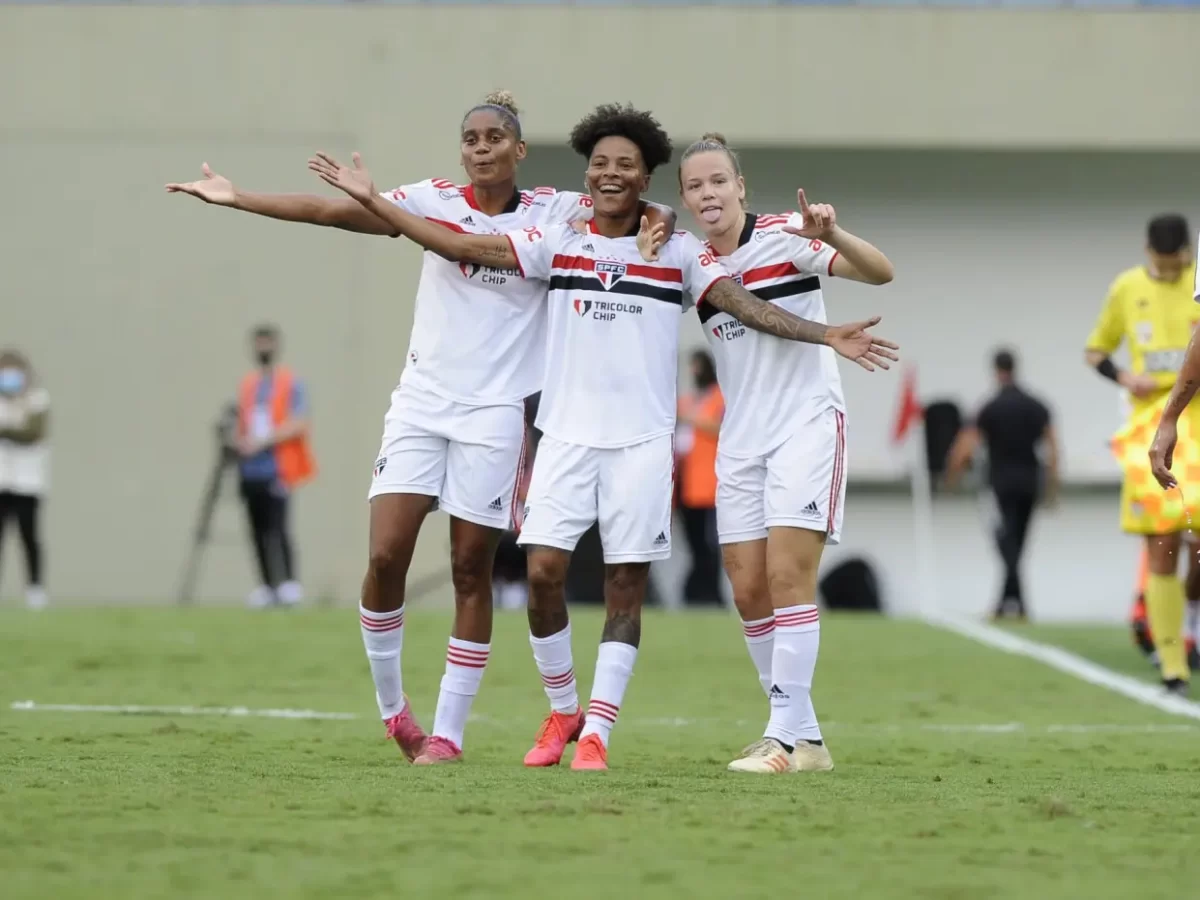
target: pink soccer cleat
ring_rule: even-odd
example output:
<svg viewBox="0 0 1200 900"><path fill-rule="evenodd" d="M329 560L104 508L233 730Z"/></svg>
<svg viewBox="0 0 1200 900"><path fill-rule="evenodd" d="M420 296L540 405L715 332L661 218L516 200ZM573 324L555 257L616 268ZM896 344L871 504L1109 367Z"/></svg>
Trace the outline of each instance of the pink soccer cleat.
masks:
<svg viewBox="0 0 1200 900"><path fill-rule="evenodd" d="M580 740L571 766L572 770L608 770L606 758L607 754L606 747L598 734L590 734Z"/></svg>
<svg viewBox="0 0 1200 900"><path fill-rule="evenodd" d="M581 708L572 713L562 713L554 711L544 720L537 734L534 745L524 758L524 765L528 767L545 767L559 765L567 744L577 740L584 724L585 716Z"/></svg>
<svg viewBox="0 0 1200 900"><path fill-rule="evenodd" d="M448 739L435 735L428 739L419 755L413 761L414 765L423 766L458 762L462 760L462 751L456 744Z"/></svg>
<svg viewBox="0 0 1200 900"><path fill-rule="evenodd" d="M406 695L405 705L401 712L385 722L387 737L395 741L408 761L412 762L424 749L428 739L425 733L413 715Z"/></svg>

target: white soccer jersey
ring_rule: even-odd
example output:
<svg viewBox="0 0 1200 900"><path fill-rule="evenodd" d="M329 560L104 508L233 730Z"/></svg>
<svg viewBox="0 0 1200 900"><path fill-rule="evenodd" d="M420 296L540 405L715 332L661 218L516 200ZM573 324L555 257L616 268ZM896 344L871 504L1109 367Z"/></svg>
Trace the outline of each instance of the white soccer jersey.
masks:
<svg viewBox="0 0 1200 900"><path fill-rule="evenodd" d="M449 400L480 406L520 401L540 390L544 364L545 324L544 283L525 279L518 270L451 262L429 251L424 255L409 346L401 384L428 391ZM508 206L496 217L480 212L472 186L459 186L442 179L431 179L382 193L382 197L408 212L465 234L499 234L526 226L568 221L589 210L592 204L589 196L547 188L515 192Z"/></svg>
<svg viewBox="0 0 1200 900"><path fill-rule="evenodd" d="M681 231L661 248L659 261L649 264L640 257L635 236L612 239L595 233L594 223L589 233L581 235L568 226L530 227L508 234L525 277L549 282L547 359L545 379L536 425L546 434L562 442L597 448L627 447L673 431L675 426L679 319L694 298L702 298L713 283L729 274L694 236Z"/></svg>
<svg viewBox="0 0 1200 900"><path fill-rule="evenodd" d="M787 440L798 428L829 407L844 412L844 402L834 349L790 341L748 329L739 320L702 302L696 308L714 355L720 385L727 402L719 437L719 453L746 459L765 454ZM820 241L803 239L781 230L783 225L802 226L800 214L767 216L749 213L736 250L728 257L716 257L750 293L809 321L827 322L820 277L830 274L836 251Z"/></svg>

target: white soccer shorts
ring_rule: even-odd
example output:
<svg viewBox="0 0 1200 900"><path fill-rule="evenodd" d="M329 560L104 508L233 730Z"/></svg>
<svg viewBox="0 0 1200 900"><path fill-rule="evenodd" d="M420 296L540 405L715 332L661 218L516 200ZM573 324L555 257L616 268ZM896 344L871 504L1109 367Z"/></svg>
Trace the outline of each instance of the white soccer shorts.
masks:
<svg viewBox="0 0 1200 900"><path fill-rule="evenodd" d="M572 552L583 533L598 521L604 560L608 564L646 562L669 558L671 550L671 524L673 484L673 435L668 434L625 448L595 448L566 443L544 435L537 448L518 545L541 545Z"/></svg>
<svg viewBox="0 0 1200 900"><path fill-rule="evenodd" d="M733 458L718 453L716 468L718 481L716 508L719 543L724 544L764 539L771 527L792 527L826 532L828 544L838 544L843 522L846 475L845 418L842 412L829 408L800 428L784 443L764 456L745 459Z"/></svg>
<svg viewBox="0 0 1200 900"><path fill-rule="evenodd" d="M503 529L511 528L514 497L525 455L524 405L471 406L402 386L393 391L391 405L386 416L381 447L374 468L369 499L384 494L408 493L436 497L440 508L452 516L482 526Z"/></svg>

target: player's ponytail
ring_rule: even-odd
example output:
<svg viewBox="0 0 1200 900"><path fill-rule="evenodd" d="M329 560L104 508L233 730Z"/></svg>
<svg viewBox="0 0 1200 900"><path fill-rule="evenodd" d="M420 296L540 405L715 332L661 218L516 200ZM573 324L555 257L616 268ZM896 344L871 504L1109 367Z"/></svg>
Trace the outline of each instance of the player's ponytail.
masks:
<svg viewBox="0 0 1200 900"><path fill-rule="evenodd" d="M735 177L741 177L742 173L739 156L728 144L723 134L714 131L703 134L701 138L687 147L681 155L679 169L679 181L681 193L683 188L682 175L683 164L691 157L700 153L713 152L723 153L729 162Z"/></svg>
<svg viewBox="0 0 1200 900"><path fill-rule="evenodd" d="M512 93L506 90L496 90L486 95L482 103L470 109L464 117L464 121L473 113L479 110L488 110L497 114L507 130L511 132L518 141L522 139L522 133L519 118L519 111Z"/></svg>

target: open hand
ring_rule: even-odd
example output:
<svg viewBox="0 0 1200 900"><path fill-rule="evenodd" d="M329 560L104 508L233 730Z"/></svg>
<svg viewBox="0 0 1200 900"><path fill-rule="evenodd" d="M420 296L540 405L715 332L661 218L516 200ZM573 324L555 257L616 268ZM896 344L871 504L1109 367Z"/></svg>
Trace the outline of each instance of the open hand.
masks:
<svg viewBox="0 0 1200 900"><path fill-rule="evenodd" d="M377 193L369 171L363 166L360 154L355 151L352 155L353 168L344 166L331 156L323 152L319 152L308 161L308 168L329 184L339 189L360 202L366 203Z"/></svg>
<svg viewBox="0 0 1200 900"><path fill-rule="evenodd" d="M890 368L889 361L898 361L899 357L894 351L899 349L897 344L887 340L873 336L866 330L881 322L881 317L876 316L867 320L844 325L830 326L827 336L827 342L838 354L856 363L868 371L874 371L877 366L886 370Z"/></svg>
<svg viewBox="0 0 1200 900"><path fill-rule="evenodd" d="M808 239L817 239L826 240L836 230L836 211L832 205L821 203L809 205L804 191L801 187L797 194L799 210L803 218L803 224L801 228L785 225L781 228L785 232Z"/></svg>
<svg viewBox="0 0 1200 900"><path fill-rule="evenodd" d="M666 241L668 236L666 223L660 222L650 227L648 218L644 214L640 220L640 225L637 237L637 245L640 253L644 260L651 262L658 261L659 257L658 251Z"/></svg>
<svg viewBox="0 0 1200 900"><path fill-rule="evenodd" d="M228 179L213 172L206 162L202 164L202 179L195 181L183 183L168 183L165 187L167 192L189 194L211 204L223 206L232 206L235 202L237 194L236 190Z"/></svg>
<svg viewBox="0 0 1200 900"><path fill-rule="evenodd" d="M1177 481L1170 470L1173 462L1173 455L1177 440L1177 429L1176 422L1163 416L1160 421L1149 452L1149 456L1152 472L1155 478L1164 490L1177 487Z"/></svg>

